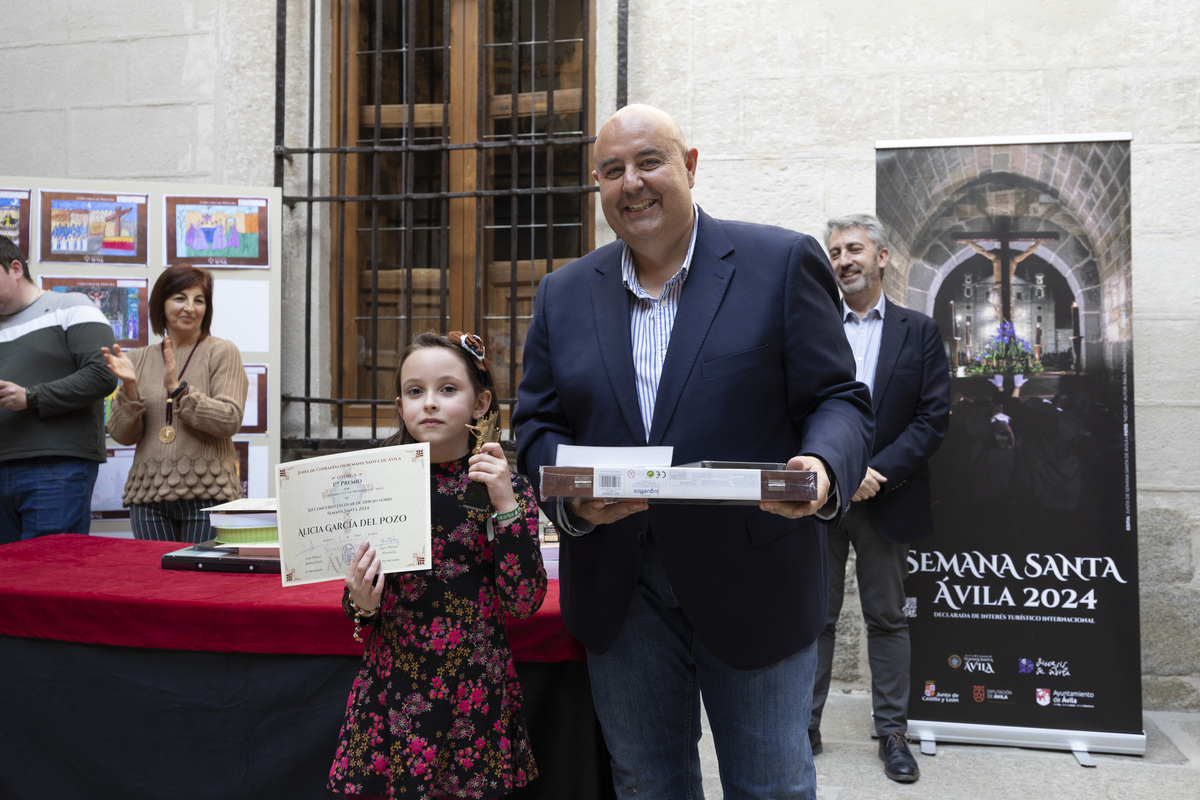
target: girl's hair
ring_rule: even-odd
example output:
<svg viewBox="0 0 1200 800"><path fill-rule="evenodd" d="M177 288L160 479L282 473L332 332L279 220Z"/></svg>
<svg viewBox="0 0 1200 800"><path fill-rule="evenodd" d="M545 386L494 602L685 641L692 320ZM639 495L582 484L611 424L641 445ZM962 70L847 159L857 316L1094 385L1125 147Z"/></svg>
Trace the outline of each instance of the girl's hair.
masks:
<svg viewBox="0 0 1200 800"><path fill-rule="evenodd" d="M162 336L166 328L165 302L174 295L199 284L205 299L205 309L201 324L201 339L209 334L213 311L212 292L214 279L208 270L187 265L177 265L166 268L156 280L149 299L149 316L152 330L158 335Z"/></svg>
<svg viewBox="0 0 1200 800"><path fill-rule="evenodd" d="M485 415L498 409L497 396L491 384L488 362L483 357L483 345L477 336L456 331L443 335L431 331L419 334L402 352L399 358L395 375L395 396L399 397L402 393L402 368L407 358L418 350L428 348L444 348L455 354L462 363L477 397L485 390L491 390L492 394L490 403ZM387 439L385 445L416 443L401 417L397 433Z"/></svg>

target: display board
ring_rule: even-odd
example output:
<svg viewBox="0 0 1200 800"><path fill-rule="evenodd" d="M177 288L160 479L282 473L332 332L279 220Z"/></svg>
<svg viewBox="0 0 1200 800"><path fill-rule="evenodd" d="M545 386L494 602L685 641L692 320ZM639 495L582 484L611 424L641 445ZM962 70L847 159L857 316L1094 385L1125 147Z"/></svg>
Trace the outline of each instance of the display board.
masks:
<svg viewBox="0 0 1200 800"><path fill-rule="evenodd" d="M208 268L214 277L212 335L237 343L250 383L243 427L234 437L243 489L249 496L270 497L276 492L272 472L280 453L280 409L281 189L261 186L224 186L120 180L102 181L0 176L0 235L9 236L27 253L33 278L46 290L84 292L111 322L116 338L124 347L155 346L162 340L150 330L147 305L150 291L163 268L178 263ZM93 534L131 536L127 511L119 500L134 450L108 440L109 461L102 466L93 500Z"/></svg>

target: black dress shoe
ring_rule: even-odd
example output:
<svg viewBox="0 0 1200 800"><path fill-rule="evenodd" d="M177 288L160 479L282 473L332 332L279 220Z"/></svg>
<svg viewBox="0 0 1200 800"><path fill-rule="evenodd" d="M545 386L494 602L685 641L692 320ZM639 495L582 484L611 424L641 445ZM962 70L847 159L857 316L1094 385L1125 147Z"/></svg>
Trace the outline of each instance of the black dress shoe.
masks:
<svg viewBox="0 0 1200 800"><path fill-rule="evenodd" d="M820 730L814 730L809 729L808 734L812 755L815 756L823 753L823 748Z"/></svg>
<svg viewBox="0 0 1200 800"><path fill-rule="evenodd" d="M885 774L888 778L895 781L908 783L917 781L919 777L919 770L914 757L909 749L904 732L897 731L880 740L879 747L879 758L884 761Z"/></svg>

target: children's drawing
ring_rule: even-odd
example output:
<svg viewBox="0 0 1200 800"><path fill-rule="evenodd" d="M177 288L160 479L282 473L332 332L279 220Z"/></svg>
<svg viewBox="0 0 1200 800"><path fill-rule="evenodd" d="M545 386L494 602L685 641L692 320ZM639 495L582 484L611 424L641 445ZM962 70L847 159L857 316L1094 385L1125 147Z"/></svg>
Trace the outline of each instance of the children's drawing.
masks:
<svg viewBox="0 0 1200 800"><path fill-rule="evenodd" d="M265 267L269 265L268 254L267 201L263 199L232 198L165 197L167 227L165 241L167 263L214 267L236 266Z"/></svg>
<svg viewBox="0 0 1200 800"><path fill-rule="evenodd" d="M53 192L43 190L41 194L40 261L146 265L147 196L68 192Z"/></svg>
<svg viewBox="0 0 1200 800"><path fill-rule="evenodd" d="M0 188L0 236L5 236L15 243L25 255L30 256L30 242L29 238L30 218L30 189L8 189Z"/></svg>
<svg viewBox="0 0 1200 800"><path fill-rule="evenodd" d="M84 294L100 311L111 325L116 342L125 347L146 346L148 339L147 308L146 302L147 288L147 279L122 279L64 276L41 276L42 288L57 292L68 292Z"/></svg>
<svg viewBox="0 0 1200 800"><path fill-rule="evenodd" d="M85 254L133 257L136 252L139 208L134 204L63 200L51 200L50 253L57 255L78 253Z"/></svg>
<svg viewBox="0 0 1200 800"><path fill-rule="evenodd" d="M0 234L9 238L19 246L20 225L22 217L19 200L15 198L0 198Z"/></svg>
<svg viewBox="0 0 1200 800"><path fill-rule="evenodd" d="M176 231L177 255L184 258L211 257L223 257L240 261L257 258L259 254L258 208L218 206L177 206L176 211Z"/></svg>

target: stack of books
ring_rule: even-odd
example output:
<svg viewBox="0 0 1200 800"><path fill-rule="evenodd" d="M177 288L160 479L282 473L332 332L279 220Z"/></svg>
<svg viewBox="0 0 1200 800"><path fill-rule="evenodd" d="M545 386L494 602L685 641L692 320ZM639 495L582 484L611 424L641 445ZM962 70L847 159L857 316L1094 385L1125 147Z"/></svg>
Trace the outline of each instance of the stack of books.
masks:
<svg viewBox="0 0 1200 800"><path fill-rule="evenodd" d="M215 537L211 548L242 556L279 558L279 542L276 498L259 499L245 498L209 508L210 522L215 531Z"/></svg>
<svg viewBox="0 0 1200 800"><path fill-rule="evenodd" d="M164 554L161 563L163 569L223 572L280 573L280 561L276 499L242 499L208 508L215 538L202 543Z"/></svg>

